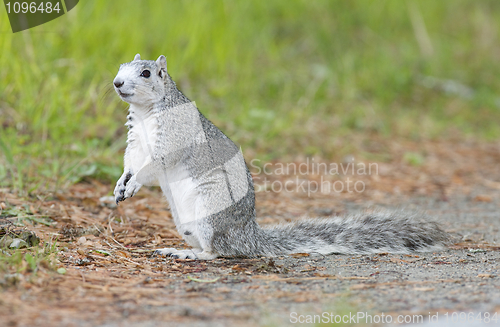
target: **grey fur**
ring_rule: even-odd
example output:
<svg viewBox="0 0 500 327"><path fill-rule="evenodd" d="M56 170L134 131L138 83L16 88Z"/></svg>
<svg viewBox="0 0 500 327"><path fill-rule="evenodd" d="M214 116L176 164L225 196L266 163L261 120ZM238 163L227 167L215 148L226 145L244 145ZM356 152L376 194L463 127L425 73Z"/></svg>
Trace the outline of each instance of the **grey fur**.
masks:
<svg viewBox="0 0 500 327"><path fill-rule="evenodd" d="M449 237L437 224L429 221L423 216L402 211L368 213L339 218L305 220L294 223L262 228L255 221L255 198L253 181L239 148L213 124L201 114L193 103L179 91L166 70L165 56L160 56L157 61L141 60L137 54L133 61L122 65L114 81L116 91L123 100L131 104L126 125L129 129L125 158L124 173L117 183L115 193L117 203L136 194L142 185L160 185L171 207L174 220L179 232L193 250L159 249L156 253L184 258L212 259L218 257L236 257L275 256L296 253L323 253L365 254L386 252L397 253L407 253L438 250L448 243Z"/></svg>

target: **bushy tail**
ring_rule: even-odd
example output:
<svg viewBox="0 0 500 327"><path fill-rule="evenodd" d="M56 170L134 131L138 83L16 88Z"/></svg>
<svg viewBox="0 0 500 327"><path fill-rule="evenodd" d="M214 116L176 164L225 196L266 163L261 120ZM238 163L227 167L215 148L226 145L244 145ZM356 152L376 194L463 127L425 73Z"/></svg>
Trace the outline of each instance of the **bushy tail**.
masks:
<svg viewBox="0 0 500 327"><path fill-rule="evenodd" d="M424 215L399 211L379 211L379 212L359 214L343 217L339 217L305 220L293 223L260 228L259 239L253 250L261 255L274 256L293 253L350 254L396 253L407 254L417 252L428 252L442 250L450 241L450 236L440 228L438 224L429 220Z"/></svg>

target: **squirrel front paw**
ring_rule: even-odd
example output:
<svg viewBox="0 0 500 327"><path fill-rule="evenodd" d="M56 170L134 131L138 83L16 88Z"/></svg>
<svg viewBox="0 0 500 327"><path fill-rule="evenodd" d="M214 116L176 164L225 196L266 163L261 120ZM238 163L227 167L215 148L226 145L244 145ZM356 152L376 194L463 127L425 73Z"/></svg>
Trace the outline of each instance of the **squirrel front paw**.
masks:
<svg viewBox="0 0 500 327"><path fill-rule="evenodd" d="M117 182L114 192L115 200L117 204L122 201L133 196L138 192L142 185L136 181L136 175L133 175L131 171L128 171L123 174Z"/></svg>

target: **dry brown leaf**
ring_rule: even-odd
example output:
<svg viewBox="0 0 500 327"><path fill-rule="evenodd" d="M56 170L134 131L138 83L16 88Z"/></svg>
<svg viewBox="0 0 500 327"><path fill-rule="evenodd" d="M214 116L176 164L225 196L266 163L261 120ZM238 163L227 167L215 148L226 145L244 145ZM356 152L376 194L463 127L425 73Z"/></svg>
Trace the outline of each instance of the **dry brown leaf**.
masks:
<svg viewBox="0 0 500 327"><path fill-rule="evenodd" d="M236 271L240 272L245 270L245 268L241 267L237 264L238 265L233 266L231 269L234 271Z"/></svg>
<svg viewBox="0 0 500 327"><path fill-rule="evenodd" d="M479 195L477 195L474 199L474 201L479 202L492 202L492 200L491 196L483 194Z"/></svg>

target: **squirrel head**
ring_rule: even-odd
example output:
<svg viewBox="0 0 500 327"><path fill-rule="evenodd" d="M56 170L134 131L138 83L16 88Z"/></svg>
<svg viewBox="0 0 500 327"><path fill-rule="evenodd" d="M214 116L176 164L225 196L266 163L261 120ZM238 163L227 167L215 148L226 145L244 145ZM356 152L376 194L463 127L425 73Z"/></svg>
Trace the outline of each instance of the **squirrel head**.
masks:
<svg viewBox="0 0 500 327"><path fill-rule="evenodd" d="M156 61L148 60L141 60L140 55L136 54L133 61L121 65L118 73L113 81L115 90L123 101L131 104L146 105L152 105L164 97L166 93L173 83L167 72L167 64L165 55L160 55Z"/></svg>

